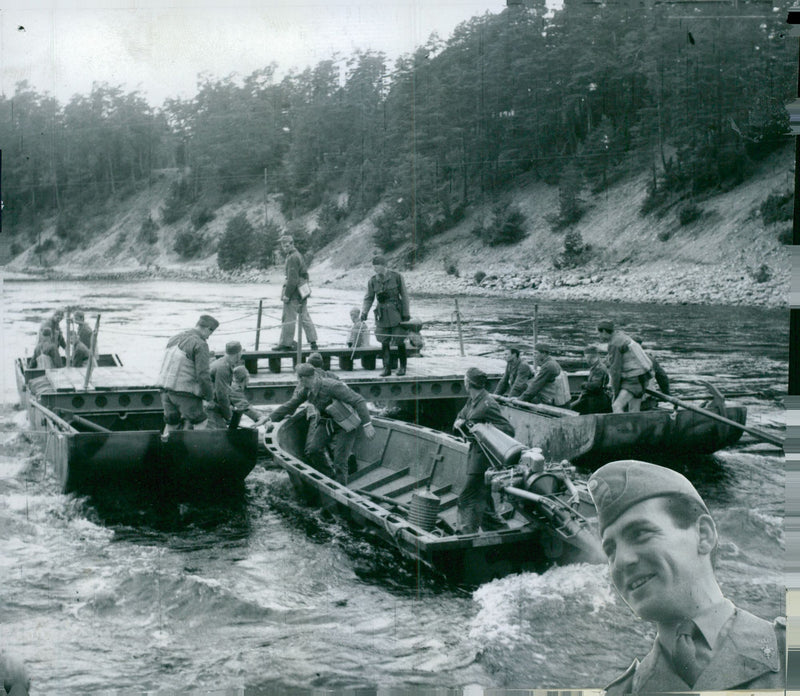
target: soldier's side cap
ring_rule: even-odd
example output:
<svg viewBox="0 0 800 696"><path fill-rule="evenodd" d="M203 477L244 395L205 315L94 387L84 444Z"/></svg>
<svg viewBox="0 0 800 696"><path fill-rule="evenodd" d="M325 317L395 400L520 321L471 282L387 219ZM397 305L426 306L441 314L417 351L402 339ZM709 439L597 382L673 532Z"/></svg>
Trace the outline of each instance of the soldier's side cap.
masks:
<svg viewBox="0 0 800 696"><path fill-rule="evenodd" d="M602 320L598 322L597 327L598 330L604 330L613 332L614 328L614 323L609 320Z"/></svg>
<svg viewBox="0 0 800 696"><path fill-rule="evenodd" d="M48 327L42 327L41 332L42 336L52 336L52 330Z"/></svg>
<svg viewBox="0 0 800 696"><path fill-rule="evenodd" d="M308 356L307 361L312 366L319 368L323 367L324 363L322 355L318 352L313 352Z"/></svg>
<svg viewBox="0 0 800 696"><path fill-rule="evenodd" d="M284 234L279 237L279 242L281 243L292 242L293 244L293 237L287 234Z"/></svg>
<svg viewBox="0 0 800 696"><path fill-rule="evenodd" d="M381 254L375 254L372 259L372 265L387 265L386 257Z"/></svg>
<svg viewBox="0 0 800 696"><path fill-rule="evenodd" d="M85 317L84 312L80 310L76 310L73 314L73 318L77 321L83 321Z"/></svg>
<svg viewBox="0 0 800 696"><path fill-rule="evenodd" d="M658 465L636 460L618 460L606 464L592 474L588 482L588 488L597 509L600 533L632 506L648 499L670 495L683 495L699 503L703 510L707 513L708 509L697 491L688 479L678 472Z"/></svg>
<svg viewBox="0 0 800 696"><path fill-rule="evenodd" d="M231 341L226 343L225 350L226 354L233 355L237 354L242 352L242 344L238 341Z"/></svg>
<svg viewBox="0 0 800 696"><path fill-rule="evenodd" d="M204 314L200 316L196 325L201 326L211 329L212 331L216 329L219 325L219 323L213 316Z"/></svg>
<svg viewBox="0 0 800 696"><path fill-rule="evenodd" d="M596 345L592 344L591 344L584 346L583 350L585 353L589 353L594 354L599 353L599 349Z"/></svg>
<svg viewBox="0 0 800 696"><path fill-rule="evenodd" d="M466 372L465 375L470 385L476 388L481 389L485 387L488 379L486 374L478 368L474 367L469 367Z"/></svg>
<svg viewBox="0 0 800 696"><path fill-rule="evenodd" d="M296 370L296 374L300 377L304 377L311 376L316 374L315 369L313 366L307 363L302 363L297 366Z"/></svg>
<svg viewBox="0 0 800 696"><path fill-rule="evenodd" d="M554 346L542 342L540 342L535 345L535 350L542 353L549 355L554 354L555 350Z"/></svg>
<svg viewBox="0 0 800 696"><path fill-rule="evenodd" d="M506 349L518 352L516 353L521 354L527 350L527 346L521 343L511 343L506 345Z"/></svg>

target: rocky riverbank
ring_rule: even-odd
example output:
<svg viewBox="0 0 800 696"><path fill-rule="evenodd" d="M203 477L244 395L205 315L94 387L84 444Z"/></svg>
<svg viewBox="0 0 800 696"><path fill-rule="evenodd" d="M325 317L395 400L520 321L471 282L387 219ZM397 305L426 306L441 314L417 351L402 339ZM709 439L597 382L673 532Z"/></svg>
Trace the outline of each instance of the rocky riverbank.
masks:
<svg viewBox="0 0 800 696"><path fill-rule="evenodd" d="M545 300L611 301L617 302L751 306L778 308L788 306L791 269L791 259L787 248L785 258L773 258L758 267L735 264L725 266L670 265L662 263L616 268L612 270L551 271L533 272L516 269L488 267L484 276L461 272L457 275L442 268L421 268L404 271L406 282L412 292L428 295L509 296ZM154 266L136 269L110 269L88 272L84 269L54 268L6 274L7 279L24 280L199 280L224 283L282 283L282 268L278 267L265 271L252 269L230 273L209 265L189 267L174 266L168 267ZM312 285L357 290L363 289L371 272L369 264L343 271L323 264L311 267Z"/></svg>

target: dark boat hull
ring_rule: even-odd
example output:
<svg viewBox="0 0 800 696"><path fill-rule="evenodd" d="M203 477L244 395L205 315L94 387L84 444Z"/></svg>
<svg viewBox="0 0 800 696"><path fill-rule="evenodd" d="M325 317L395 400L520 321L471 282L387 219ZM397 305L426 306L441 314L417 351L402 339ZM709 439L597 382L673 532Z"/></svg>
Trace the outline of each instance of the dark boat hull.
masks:
<svg viewBox="0 0 800 696"><path fill-rule="evenodd" d="M742 431L702 415L680 409L676 411L661 408L635 413L578 415L565 409L534 405L520 407L504 402L501 406L503 414L515 425L516 439L529 446L540 447L547 458L556 460L567 459L579 464L597 464L614 459L635 457L660 459L684 455L705 455L733 445L741 438ZM745 424L747 411L745 406L726 406L724 416L738 423Z"/></svg>
<svg viewBox="0 0 800 696"><path fill-rule="evenodd" d="M50 391L45 374L24 369L24 362L17 361L17 378L21 401L26 408L32 431L40 433L44 443L46 461L51 467L63 491L90 494L125 490L161 496L170 495L188 497L240 486L256 464L259 444L257 431L249 428L176 431L162 440L163 417L161 409L135 410L116 409L82 413L78 418L68 412L56 413L45 405ZM114 394L110 388L103 395ZM82 392L86 397L95 392Z"/></svg>
<svg viewBox="0 0 800 696"><path fill-rule="evenodd" d="M403 513L367 495L380 490L378 476L395 490L391 495L403 505L429 474L434 458L437 462L431 489L440 497L441 505L447 508L442 514L452 521L456 513L455 499L464 482L467 448L466 444L442 433L388 419L373 419L377 433L374 441L358 440L355 450L362 474L349 485L340 484L300 459L306 430L305 415L301 412L281 423L267 446L275 461L287 471L294 487L309 504L322 507L368 531L399 550L403 555L444 575L453 582L474 585L512 573L530 570L541 571L550 564L600 560L594 537L585 544L582 537L573 544L565 543L542 522L516 517L510 521L508 529L463 535L427 531L411 523Z"/></svg>

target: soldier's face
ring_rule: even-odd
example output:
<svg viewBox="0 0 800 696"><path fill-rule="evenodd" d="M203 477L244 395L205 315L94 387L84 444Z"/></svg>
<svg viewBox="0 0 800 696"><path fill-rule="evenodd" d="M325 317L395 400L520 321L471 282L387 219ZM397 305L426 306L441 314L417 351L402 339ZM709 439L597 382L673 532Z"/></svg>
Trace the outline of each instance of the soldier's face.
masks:
<svg viewBox="0 0 800 696"><path fill-rule="evenodd" d="M707 532L698 522L686 529L680 529L665 508L663 498L653 498L634 505L604 530L602 537L603 548L608 558L612 581L622 598L641 619L654 622L678 621L691 614L703 600L697 594L698 582L703 573L712 572L705 553Z"/></svg>
<svg viewBox="0 0 800 696"><path fill-rule="evenodd" d="M381 276L385 274L387 268L385 265L379 264L373 264L374 269L377 274Z"/></svg>
<svg viewBox="0 0 800 696"><path fill-rule="evenodd" d="M310 389L314 386L316 379L316 374L312 375L298 377L300 384L306 389Z"/></svg>

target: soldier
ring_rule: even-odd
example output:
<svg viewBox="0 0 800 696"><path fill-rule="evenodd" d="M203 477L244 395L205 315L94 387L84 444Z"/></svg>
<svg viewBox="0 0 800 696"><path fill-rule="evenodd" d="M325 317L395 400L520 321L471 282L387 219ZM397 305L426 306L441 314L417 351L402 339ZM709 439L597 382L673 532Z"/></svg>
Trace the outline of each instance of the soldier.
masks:
<svg viewBox="0 0 800 696"><path fill-rule="evenodd" d="M466 534L477 532L479 526L486 530L502 527L504 523L496 516L490 487L485 483L484 475L490 463L480 446L472 440L469 451L467 465L466 482L458 497L458 512L460 520L459 533ZM514 436L514 426L502 415L499 405L486 389L487 375L478 368L472 367L466 371L464 383L468 394L468 401L458 414L453 426L454 430L459 431L466 423L489 423L510 436Z"/></svg>
<svg viewBox="0 0 800 696"><path fill-rule="evenodd" d="M285 259L285 283L282 290L283 312L281 334L279 344L274 346L273 350L291 350L295 344L293 337L295 332L295 325L298 313L300 315L302 326L312 350L317 350L317 333L313 322L308 312L307 303L308 296L303 296L300 287L308 282L308 272L301 254L295 247L293 238L289 235L282 235L279 240Z"/></svg>
<svg viewBox="0 0 800 696"><path fill-rule="evenodd" d="M60 323L64 316L64 312L60 310L56 310L42 325L40 329L40 337L45 327L51 330L51 339L56 347L55 353L59 355L59 359L54 361L53 367L62 367L62 362L59 351L60 348L66 348L66 341L60 327Z"/></svg>
<svg viewBox="0 0 800 696"><path fill-rule="evenodd" d="M91 354L90 349L84 342L80 340L79 333L76 331L70 335L71 347L70 365L74 367L81 367L86 365Z"/></svg>
<svg viewBox="0 0 800 696"><path fill-rule="evenodd" d="M584 358L590 369L586 382L581 386L581 394L570 404L570 408L583 415L597 413L611 413L611 400L608 392L609 386L609 375L602 361L598 348L592 344L584 348Z"/></svg>
<svg viewBox="0 0 800 696"><path fill-rule="evenodd" d="M569 382L566 374L558 363L552 356L556 349L546 343L538 343L535 347L536 364L540 365L534 378L530 380L518 400L522 402L547 404L562 407L567 406L570 400Z"/></svg>
<svg viewBox="0 0 800 696"><path fill-rule="evenodd" d="M501 380L495 389L494 394L500 396L506 396L512 398L520 396L525 390L529 380L534 376L531 368L527 362L520 356L524 348L519 345L512 345L507 347L505 352L506 366L504 374Z"/></svg>
<svg viewBox="0 0 800 696"><path fill-rule="evenodd" d="M195 429L204 429L208 427L208 418L203 406L203 400L210 402L213 398L214 393L210 375L208 339L220 323L210 315L201 315L195 327L178 334L168 341L157 382L161 389L161 393L165 424L164 435L180 428L183 419Z"/></svg>
<svg viewBox="0 0 800 696"><path fill-rule="evenodd" d="M616 413L627 411L636 412L640 410L645 387L651 378L652 362L640 345L623 332L615 329L613 322L605 320L599 322L597 328L601 337L608 342L607 362L611 383L613 397L612 410Z"/></svg>
<svg viewBox="0 0 800 696"><path fill-rule="evenodd" d="M231 422L233 415L233 409L231 403L231 391L233 379L233 370L241 364L242 344L236 340L226 343L224 355L218 358L211 364L209 372L214 385L214 403L210 410L214 427L223 427Z"/></svg>
<svg viewBox="0 0 800 696"><path fill-rule="evenodd" d="M52 329L48 326L43 326L40 331L38 341L33 353L33 361L36 368L45 369L62 367L61 360L57 345L53 340L52 333Z"/></svg>
<svg viewBox="0 0 800 696"><path fill-rule="evenodd" d="M320 372L321 376L337 380L341 379L336 373L332 371L324 369L324 361L322 355L318 352L313 352L307 357L307 362Z"/></svg>
<svg viewBox="0 0 800 696"><path fill-rule="evenodd" d="M398 377L406 374L407 360L405 341L405 331L400 324L410 319L409 300L402 275L398 272L387 268L386 258L382 255L375 255L372 261L375 273L369 280L361 312L362 321L366 320L369 311L375 299L377 299L375 314L376 325L375 336L382 346L383 377L391 375L391 357L390 352L392 342L397 346L399 366L397 372Z"/></svg>
<svg viewBox="0 0 800 696"><path fill-rule="evenodd" d="M326 448L330 442L334 450L333 473L339 482L346 482L348 469L348 459L358 433L359 424L368 439L372 439L375 434L365 399L340 381L321 376L317 369L307 363L301 363L296 368L299 386L289 401L276 408L270 415L263 417L256 422L256 427L266 423L268 432L273 423L293 414L302 403L306 402L314 407L319 415L319 422L311 436L306 439L305 454L313 466L324 472L328 466L326 459Z"/></svg>
<svg viewBox="0 0 800 696"><path fill-rule="evenodd" d="M75 330L81 342L88 347L91 348L93 331L85 320L85 313L81 310L76 310L73 315L75 323Z"/></svg>
<svg viewBox="0 0 800 696"><path fill-rule="evenodd" d="M642 693L785 689L785 620L779 619L772 624L739 608L724 597L715 577L712 556L718 542L716 526L701 496L685 477L671 469L631 459L607 463L590 477L588 485L597 509L602 546L608 558L611 580L622 598L637 616L656 625L657 635L653 647L641 663L636 659L628 670L606 688L607 696Z"/></svg>

